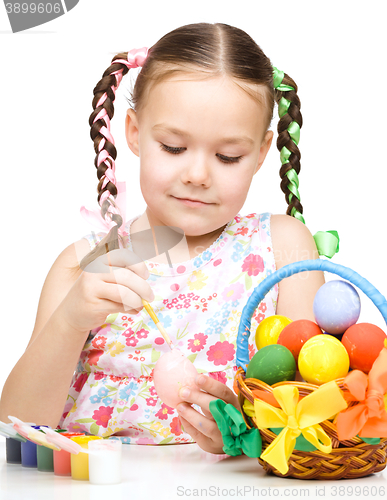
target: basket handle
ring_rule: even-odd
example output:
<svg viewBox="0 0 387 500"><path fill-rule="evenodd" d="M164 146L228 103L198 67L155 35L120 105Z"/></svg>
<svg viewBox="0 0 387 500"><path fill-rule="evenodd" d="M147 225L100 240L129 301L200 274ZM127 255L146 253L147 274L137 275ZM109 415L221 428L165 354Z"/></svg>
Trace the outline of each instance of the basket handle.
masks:
<svg viewBox="0 0 387 500"><path fill-rule="evenodd" d="M355 285L369 297L379 310L387 325L387 302L384 296L367 280L354 271L349 268L326 260L315 259L299 261L286 265L264 279L253 291L242 311L237 338L236 363L237 367L242 367L246 372L246 366L249 362L248 341L250 335L251 319L254 311L261 301L275 284L279 283L283 279L303 271L326 271L340 276Z"/></svg>

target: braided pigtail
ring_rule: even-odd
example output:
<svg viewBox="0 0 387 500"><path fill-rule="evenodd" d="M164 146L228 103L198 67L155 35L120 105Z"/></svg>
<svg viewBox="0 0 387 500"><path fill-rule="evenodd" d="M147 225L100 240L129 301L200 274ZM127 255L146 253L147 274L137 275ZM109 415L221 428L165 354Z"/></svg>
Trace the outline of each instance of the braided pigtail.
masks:
<svg viewBox="0 0 387 500"><path fill-rule="evenodd" d="M93 90L94 96L92 103L94 110L89 117L90 135L94 143L94 149L96 153L94 164L97 170L97 176L99 181L97 189L98 193L97 200L101 208L100 212L104 225L110 228L108 233L96 246L93 250L82 259L79 266L83 269L97 257L120 247L122 240L123 229L119 230L124 222L118 206L114 201L118 193L115 172L115 161L117 154L114 139L110 131L110 122L114 114L114 103L116 91L123 77L128 73L129 69L139 67L143 65L148 53L148 49L144 47L140 49L134 49L125 53L119 53L113 57L111 66L107 68L102 77ZM88 219L88 211L82 207L81 212Z"/></svg>
<svg viewBox="0 0 387 500"><path fill-rule="evenodd" d="M275 91L275 99L278 105L278 111L279 117L277 147L280 152L280 157L282 165L280 170L281 184L281 188L285 195L288 206L286 214L296 218L305 224L303 216L303 208L300 201L300 195L298 190L299 184L300 160L301 156L298 146L302 124L302 116L300 110L301 105L297 92L298 89L296 83L287 75L273 66L273 84ZM334 229L329 231L320 231L313 235L319 255L331 258L339 251L339 235Z"/></svg>
<svg viewBox="0 0 387 500"><path fill-rule="evenodd" d="M299 182L298 175L300 171L300 162L301 154L298 148L298 144L300 136L300 129L302 126L302 116L300 110L301 105L297 92L297 85L290 77L274 67L273 84L275 91L275 99L278 105L278 112L280 119L278 125L278 131L277 148L279 149L282 166L280 170L281 184L281 188L284 193L288 207L286 213L296 218L305 223L303 216L303 208L300 201L300 195L298 190Z"/></svg>

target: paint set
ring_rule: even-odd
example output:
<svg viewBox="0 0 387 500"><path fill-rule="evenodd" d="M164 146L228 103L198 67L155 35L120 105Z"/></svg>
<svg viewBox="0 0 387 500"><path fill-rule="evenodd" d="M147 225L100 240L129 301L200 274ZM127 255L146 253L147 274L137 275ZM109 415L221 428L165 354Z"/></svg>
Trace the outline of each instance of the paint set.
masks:
<svg viewBox="0 0 387 500"><path fill-rule="evenodd" d="M8 416L12 423L7 424L0 421L0 434L6 438L6 464L19 465L28 468L35 468L41 472L52 472L58 476L68 476L75 480L88 480L92 484L116 484L121 482L122 442L116 438L105 438L60 430L54 430L47 426L38 426L33 423L26 423L15 417Z"/></svg>

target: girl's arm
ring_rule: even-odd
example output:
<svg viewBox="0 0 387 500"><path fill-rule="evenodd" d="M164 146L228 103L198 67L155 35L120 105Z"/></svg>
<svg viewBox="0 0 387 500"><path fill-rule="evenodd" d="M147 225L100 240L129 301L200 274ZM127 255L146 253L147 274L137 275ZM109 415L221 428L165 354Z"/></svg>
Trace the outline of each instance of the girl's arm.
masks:
<svg viewBox="0 0 387 500"><path fill-rule="evenodd" d="M149 275L145 262L141 261L126 249L115 249L94 259L84 270L72 271L90 250L87 240L83 239L64 250L53 265L45 281L40 299L35 327L29 344L25 352L13 369L5 384L0 403L0 420L7 420L8 415L15 416L25 421L32 421L42 425L57 426L65 405L71 380L89 331L103 324L108 315L125 311L131 314L143 308L142 297L150 303L154 298L153 290L146 281Z"/></svg>
<svg viewBox="0 0 387 500"><path fill-rule="evenodd" d="M274 256L277 270L284 266L297 261L313 259L318 259L319 256L314 239L308 228L300 221L291 216L279 214L277 215L272 215L270 224ZM313 310L313 304L314 298L319 288L325 283L324 274L322 271L305 271L282 280L278 285L278 296L276 314L286 316L292 320L305 319L315 321Z"/></svg>
<svg viewBox="0 0 387 500"><path fill-rule="evenodd" d="M0 403L0 420L8 422L8 415L16 416L24 421L35 422L40 425L48 425L55 428L59 422L66 400L70 384L80 353L88 335L89 331L79 331L65 321L61 312L60 304L81 273L71 274L67 268L76 265L80 259L91 250L87 241L83 239L78 242L67 247L58 257L49 272L42 288L35 325L31 338L26 350L17 363L6 380L2 393Z"/></svg>
<svg viewBox="0 0 387 500"><path fill-rule="evenodd" d="M203 391L189 390L189 394L186 398L184 394L185 387L180 390L180 397L188 403L199 404L205 415L200 414L188 404L182 403L176 407L185 430L198 444L203 450L213 453L223 453L223 441L217 426L209 410L209 402L219 398L239 408L237 397L227 386L206 376L200 375L197 381ZM303 223L288 215L272 215L271 220L271 232L274 256L277 270L286 265L301 260L315 259L319 257L313 237L308 229ZM276 314L286 316L293 320L304 319L315 321L313 313L313 303L314 297L318 290L324 283L324 273L320 271L306 271L292 276L283 280L279 283L279 290Z"/></svg>

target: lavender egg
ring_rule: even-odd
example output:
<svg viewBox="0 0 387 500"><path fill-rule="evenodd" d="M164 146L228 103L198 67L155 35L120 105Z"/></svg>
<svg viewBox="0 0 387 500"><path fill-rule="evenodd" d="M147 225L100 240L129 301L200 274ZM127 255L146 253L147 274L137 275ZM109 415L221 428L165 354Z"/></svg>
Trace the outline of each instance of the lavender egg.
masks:
<svg viewBox="0 0 387 500"><path fill-rule="evenodd" d="M320 287L315 296L313 306L313 310L316 322L323 330L330 334L336 335L344 333L348 328L356 323L359 318L361 306L360 301L360 297L356 289L350 283L340 280L332 280Z"/></svg>

